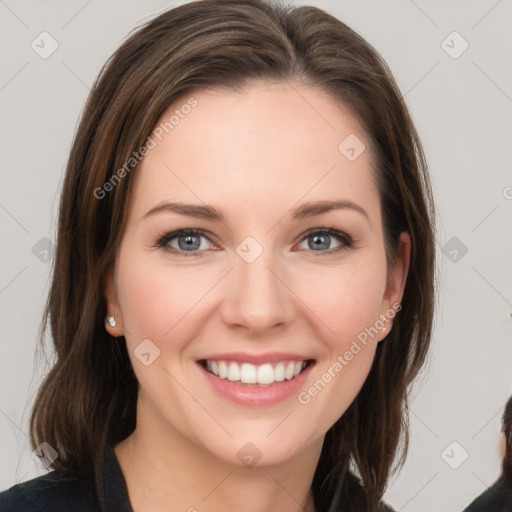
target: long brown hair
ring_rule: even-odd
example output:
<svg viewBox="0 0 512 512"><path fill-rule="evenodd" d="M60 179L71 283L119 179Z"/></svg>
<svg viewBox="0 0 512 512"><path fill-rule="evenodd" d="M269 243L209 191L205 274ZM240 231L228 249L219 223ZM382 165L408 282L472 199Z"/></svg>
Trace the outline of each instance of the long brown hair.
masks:
<svg viewBox="0 0 512 512"><path fill-rule="evenodd" d="M400 310L385 341L379 344L369 376L353 403L327 433L312 485L316 511L373 509L384 493L389 476L403 464L408 444L407 392L425 362L432 332L435 296L435 216L431 189L422 147L401 94L385 62L367 42L341 21L314 6L293 7L263 0L203 0L182 5L162 13L132 34L108 60L93 86L73 142L60 201L57 245L51 287L42 322L40 343L42 348L49 318L56 361L39 388L29 425L33 449L45 440L59 453L50 468L81 472L90 469L100 459L107 444L116 445L135 429L138 385L123 339L113 339L105 329L106 302L103 293L104 277L112 267L122 235L130 188L137 163L131 156L141 148L170 104L179 96L212 87L236 89L258 79L296 81L322 90L352 110L366 131L375 154L388 268L395 262L400 232L408 231L412 243L409 272ZM104 183L112 183L121 168L125 175L106 191Z"/></svg>

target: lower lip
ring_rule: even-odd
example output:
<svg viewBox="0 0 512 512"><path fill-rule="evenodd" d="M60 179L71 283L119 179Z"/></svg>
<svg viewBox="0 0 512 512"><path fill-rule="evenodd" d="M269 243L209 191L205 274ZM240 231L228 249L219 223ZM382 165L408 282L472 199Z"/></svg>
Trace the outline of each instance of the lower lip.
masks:
<svg viewBox="0 0 512 512"><path fill-rule="evenodd" d="M310 370L315 364L311 364L296 377L290 380L285 380L281 382L276 382L270 386L260 387L256 385L242 384L233 382L226 379L222 379L210 373L198 363L197 363L208 384L221 396L239 405L248 406L266 406L275 404L287 399L292 396L297 394L307 378Z"/></svg>

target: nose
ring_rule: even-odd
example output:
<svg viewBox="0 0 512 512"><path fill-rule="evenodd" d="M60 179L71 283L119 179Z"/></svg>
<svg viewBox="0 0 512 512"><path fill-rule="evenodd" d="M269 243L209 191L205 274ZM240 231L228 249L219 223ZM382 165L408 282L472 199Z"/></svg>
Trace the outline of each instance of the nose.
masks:
<svg viewBox="0 0 512 512"><path fill-rule="evenodd" d="M293 296L286 284L286 279L281 276L275 260L266 251L254 261L250 263L235 254L234 267L225 283L225 292L221 310L224 322L230 326L246 331L252 335L261 335L270 330L281 328L290 323L294 316Z"/></svg>

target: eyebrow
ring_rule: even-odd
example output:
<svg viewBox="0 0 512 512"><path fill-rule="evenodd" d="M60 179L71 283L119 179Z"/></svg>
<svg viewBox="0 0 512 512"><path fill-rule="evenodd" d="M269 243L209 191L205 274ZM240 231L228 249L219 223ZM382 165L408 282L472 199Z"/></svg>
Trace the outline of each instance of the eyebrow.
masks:
<svg viewBox="0 0 512 512"><path fill-rule="evenodd" d="M223 214L212 206L208 205L199 205L174 202L165 202L155 206L146 213L142 218L145 219L159 213L166 212L177 213L181 215L223 222L225 219ZM306 203L296 208L291 211L292 219L296 220L319 215L335 210L349 209L357 212L361 214L370 222L368 214L362 207L352 201L344 200L338 201L322 201Z"/></svg>

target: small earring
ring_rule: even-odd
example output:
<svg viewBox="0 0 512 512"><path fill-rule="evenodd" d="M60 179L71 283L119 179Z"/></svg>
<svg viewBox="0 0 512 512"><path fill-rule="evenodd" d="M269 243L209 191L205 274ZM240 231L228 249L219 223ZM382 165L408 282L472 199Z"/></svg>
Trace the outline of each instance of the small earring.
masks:
<svg viewBox="0 0 512 512"><path fill-rule="evenodd" d="M116 320L115 319L114 315L110 315L112 316L106 316L105 319L105 323L108 323L111 327L115 327L117 324Z"/></svg>

